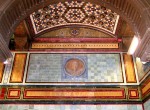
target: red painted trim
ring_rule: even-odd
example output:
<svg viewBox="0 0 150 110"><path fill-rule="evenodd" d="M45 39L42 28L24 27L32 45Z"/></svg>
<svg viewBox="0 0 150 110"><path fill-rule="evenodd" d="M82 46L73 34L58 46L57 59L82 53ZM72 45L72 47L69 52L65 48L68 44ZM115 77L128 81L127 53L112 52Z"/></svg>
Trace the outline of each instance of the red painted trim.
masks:
<svg viewBox="0 0 150 110"><path fill-rule="evenodd" d="M148 80L143 83L145 84L142 84L141 91L149 82L150 84L150 79L148 79ZM142 91L142 97L143 97L150 93L150 87L144 94Z"/></svg>
<svg viewBox="0 0 150 110"><path fill-rule="evenodd" d="M20 98L21 90L20 88L9 88L8 91L7 99L19 99ZM11 91L17 91L18 92L17 96L10 96Z"/></svg>
<svg viewBox="0 0 150 110"><path fill-rule="evenodd" d="M98 99L96 98L103 99L125 99L125 89L116 90L90 90L86 89L88 90L82 89L63 89L65 90L61 89L63 90L58 89L60 90L50 89L40 89L42 90L36 89L25 89L24 94L24 98L27 99L62 99L66 98L64 99L69 98L79 98L84 99L82 98L92 99L90 98L94 99L92 98ZM111 94L111 91L115 92L114 91L118 92L116 91L118 91L122 92L122 96L27 96L27 92L29 91L48 91L63 92L101 92L105 91L103 92L108 91L106 92L110 91Z"/></svg>
<svg viewBox="0 0 150 110"><path fill-rule="evenodd" d="M6 90L6 88L1 88L1 90L0 99L4 99Z"/></svg>
<svg viewBox="0 0 150 110"><path fill-rule="evenodd" d="M149 78L145 80L147 81L143 82L143 83L141 87L142 90L150 81L150 77L147 77Z"/></svg>
<svg viewBox="0 0 150 110"><path fill-rule="evenodd" d="M30 49L29 52L43 52L44 51L54 53L65 53L63 52L70 53L96 53L109 52L110 53L111 52L112 53L117 52L121 52L121 50L119 49Z"/></svg>
<svg viewBox="0 0 150 110"><path fill-rule="evenodd" d="M38 88L36 89L25 89L25 91L48 91L61 92L102 92L100 91L104 92L102 91L107 92L109 91L112 92L124 91L124 89L116 89L118 90L112 89L108 90L107 88L105 89L100 88L102 89L91 89L93 88L87 89L82 89L78 88L66 89L68 88L64 89L59 88L55 89L48 89L40 88L42 89Z"/></svg>
<svg viewBox="0 0 150 110"><path fill-rule="evenodd" d="M130 99L139 99L139 96L138 89L130 89L128 90L129 98ZM131 96L131 91L135 91L136 92L136 96Z"/></svg>
<svg viewBox="0 0 150 110"><path fill-rule="evenodd" d="M62 43L71 42L81 42L79 43L86 42L99 42L108 43L112 42L110 43L117 42L122 42L122 39L112 38L36 38L35 37L34 42L50 42L48 43L54 42L52 43L56 42L54 43L58 42L56 43L60 42Z"/></svg>

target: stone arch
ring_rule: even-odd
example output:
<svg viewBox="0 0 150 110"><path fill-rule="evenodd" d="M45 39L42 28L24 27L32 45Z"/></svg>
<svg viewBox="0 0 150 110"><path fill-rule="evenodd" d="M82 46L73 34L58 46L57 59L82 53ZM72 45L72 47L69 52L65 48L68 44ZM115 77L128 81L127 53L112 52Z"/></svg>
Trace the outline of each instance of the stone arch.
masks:
<svg viewBox="0 0 150 110"><path fill-rule="evenodd" d="M32 12L49 4L54 4L60 2L64 2L65 0L24 0L6 0L1 7L0 12L2 12L0 16L0 32L2 35L1 39L5 39L3 40L8 44L10 37L12 34L17 25L19 24L21 20L25 19L25 17L29 16ZM136 34L142 39L144 38L146 31L147 33L147 28L149 27L150 21L148 18L148 16L147 11L141 9L145 7L144 3L146 0L141 1L139 0L98 0L92 0L94 1L88 0L84 0L84 2L90 2L96 4L100 4L107 7L116 12L124 19L130 24ZM9 51L6 51L5 54L10 53ZM6 46L5 48L1 48L1 50L3 49L5 50Z"/></svg>

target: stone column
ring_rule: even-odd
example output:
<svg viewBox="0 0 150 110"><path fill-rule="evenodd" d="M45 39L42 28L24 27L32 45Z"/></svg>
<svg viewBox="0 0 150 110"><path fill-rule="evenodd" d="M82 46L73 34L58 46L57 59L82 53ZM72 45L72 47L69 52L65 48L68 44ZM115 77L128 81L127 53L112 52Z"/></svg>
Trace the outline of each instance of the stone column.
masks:
<svg viewBox="0 0 150 110"><path fill-rule="evenodd" d="M135 53L135 56L140 57L138 58L142 58L140 59L145 62L150 61L150 28L148 28L142 38L137 49Z"/></svg>
<svg viewBox="0 0 150 110"><path fill-rule="evenodd" d="M11 51L10 51L6 42L1 34L0 35L0 62L3 62L9 58L13 57L12 56Z"/></svg>

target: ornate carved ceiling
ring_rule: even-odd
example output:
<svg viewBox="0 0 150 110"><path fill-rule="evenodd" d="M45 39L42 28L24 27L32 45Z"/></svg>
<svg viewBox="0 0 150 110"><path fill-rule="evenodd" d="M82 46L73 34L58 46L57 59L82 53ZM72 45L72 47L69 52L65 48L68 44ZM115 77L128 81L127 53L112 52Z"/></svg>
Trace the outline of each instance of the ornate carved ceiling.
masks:
<svg viewBox="0 0 150 110"><path fill-rule="evenodd" d="M119 17L120 16L111 10L103 6L93 4L89 2L75 1L68 1L64 3L60 2L57 4L49 5L43 8L38 10L30 15L30 19L31 19L35 34L37 34L44 31L45 30L50 29L56 27L70 25L82 25L96 28L101 29L113 34L115 33Z"/></svg>
<svg viewBox="0 0 150 110"><path fill-rule="evenodd" d="M30 32L32 39L32 44L35 43L47 43L78 43L94 43L92 44L100 43L108 45L108 44L117 43L118 46L116 50L127 51L130 44L128 41L129 38L131 40L134 34L130 27L125 25L129 25L120 17L114 12L107 8L103 6L93 4L89 2L73 1L69 2L69 1L66 2L60 2L56 4L49 5L42 8L31 14L27 19L28 29L31 33ZM121 39L126 39L123 43ZM108 50L112 50L115 48L111 48ZM103 50L105 50L104 47ZM127 38L122 38L125 37Z"/></svg>

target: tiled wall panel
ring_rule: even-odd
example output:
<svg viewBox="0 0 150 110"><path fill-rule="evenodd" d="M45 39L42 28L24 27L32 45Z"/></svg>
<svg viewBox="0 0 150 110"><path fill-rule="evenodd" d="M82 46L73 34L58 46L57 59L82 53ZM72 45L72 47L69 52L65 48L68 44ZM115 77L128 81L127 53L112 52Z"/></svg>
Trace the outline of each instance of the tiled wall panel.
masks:
<svg viewBox="0 0 150 110"><path fill-rule="evenodd" d="M37 52L25 53L17 52L15 53L14 54L14 60L12 60L12 64L9 64L5 66L5 70L8 70L4 72L4 66L2 63L0 66L1 73L0 75L0 79L2 79L3 73L4 73L5 80L9 80L4 82L6 83L4 84L19 83L34 83L35 85L38 83L44 84L45 83L49 84L51 83L55 84L64 83L87 83L91 84L96 83L104 83L102 84L113 83L120 84L120 83L124 84L133 83L137 84L136 77L135 72L136 74L134 62L131 55L123 54L123 59L124 63L122 63L122 57L120 53L100 53L92 54L88 53L82 54L79 53L75 54L74 53L68 54L41 53ZM85 69L84 73L80 76L75 77L69 76L64 68L67 61L68 59L76 57L83 60L85 65ZM27 54L29 55L29 59L27 58ZM125 83L124 79L127 79ZM125 74L123 74L124 72L125 70ZM9 68L7 67L10 66ZM22 81L24 80L25 82Z"/></svg>
<svg viewBox="0 0 150 110"><path fill-rule="evenodd" d="M150 110L150 99L148 100L144 103L144 110Z"/></svg>
<svg viewBox="0 0 150 110"><path fill-rule="evenodd" d="M110 82L123 83L122 69L121 67L120 54L42 54L36 53L34 54L30 54L30 58L28 68L26 79L26 82L66 82L64 83L73 82L98 82L96 83L102 82L106 83ZM85 70L83 74L79 76L69 76L64 70L66 62L70 59L73 59L71 58L76 58L81 60L84 62L84 66ZM78 71L80 69L78 69L74 71Z"/></svg>
<svg viewBox="0 0 150 110"><path fill-rule="evenodd" d="M1 105L0 108L2 110L11 110L9 109L14 110L143 110L142 107L143 106L139 104L138 106L137 104L131 105L125 105L127 104L117 105L118 104L113 105L109 104L111 105L104 105L106 104L102 105L42 105L26 104L21 105L23 104L18 105L20 104L7 104L5 105ZM146 109L144 110L148 110L150 109Z"/></svg>

